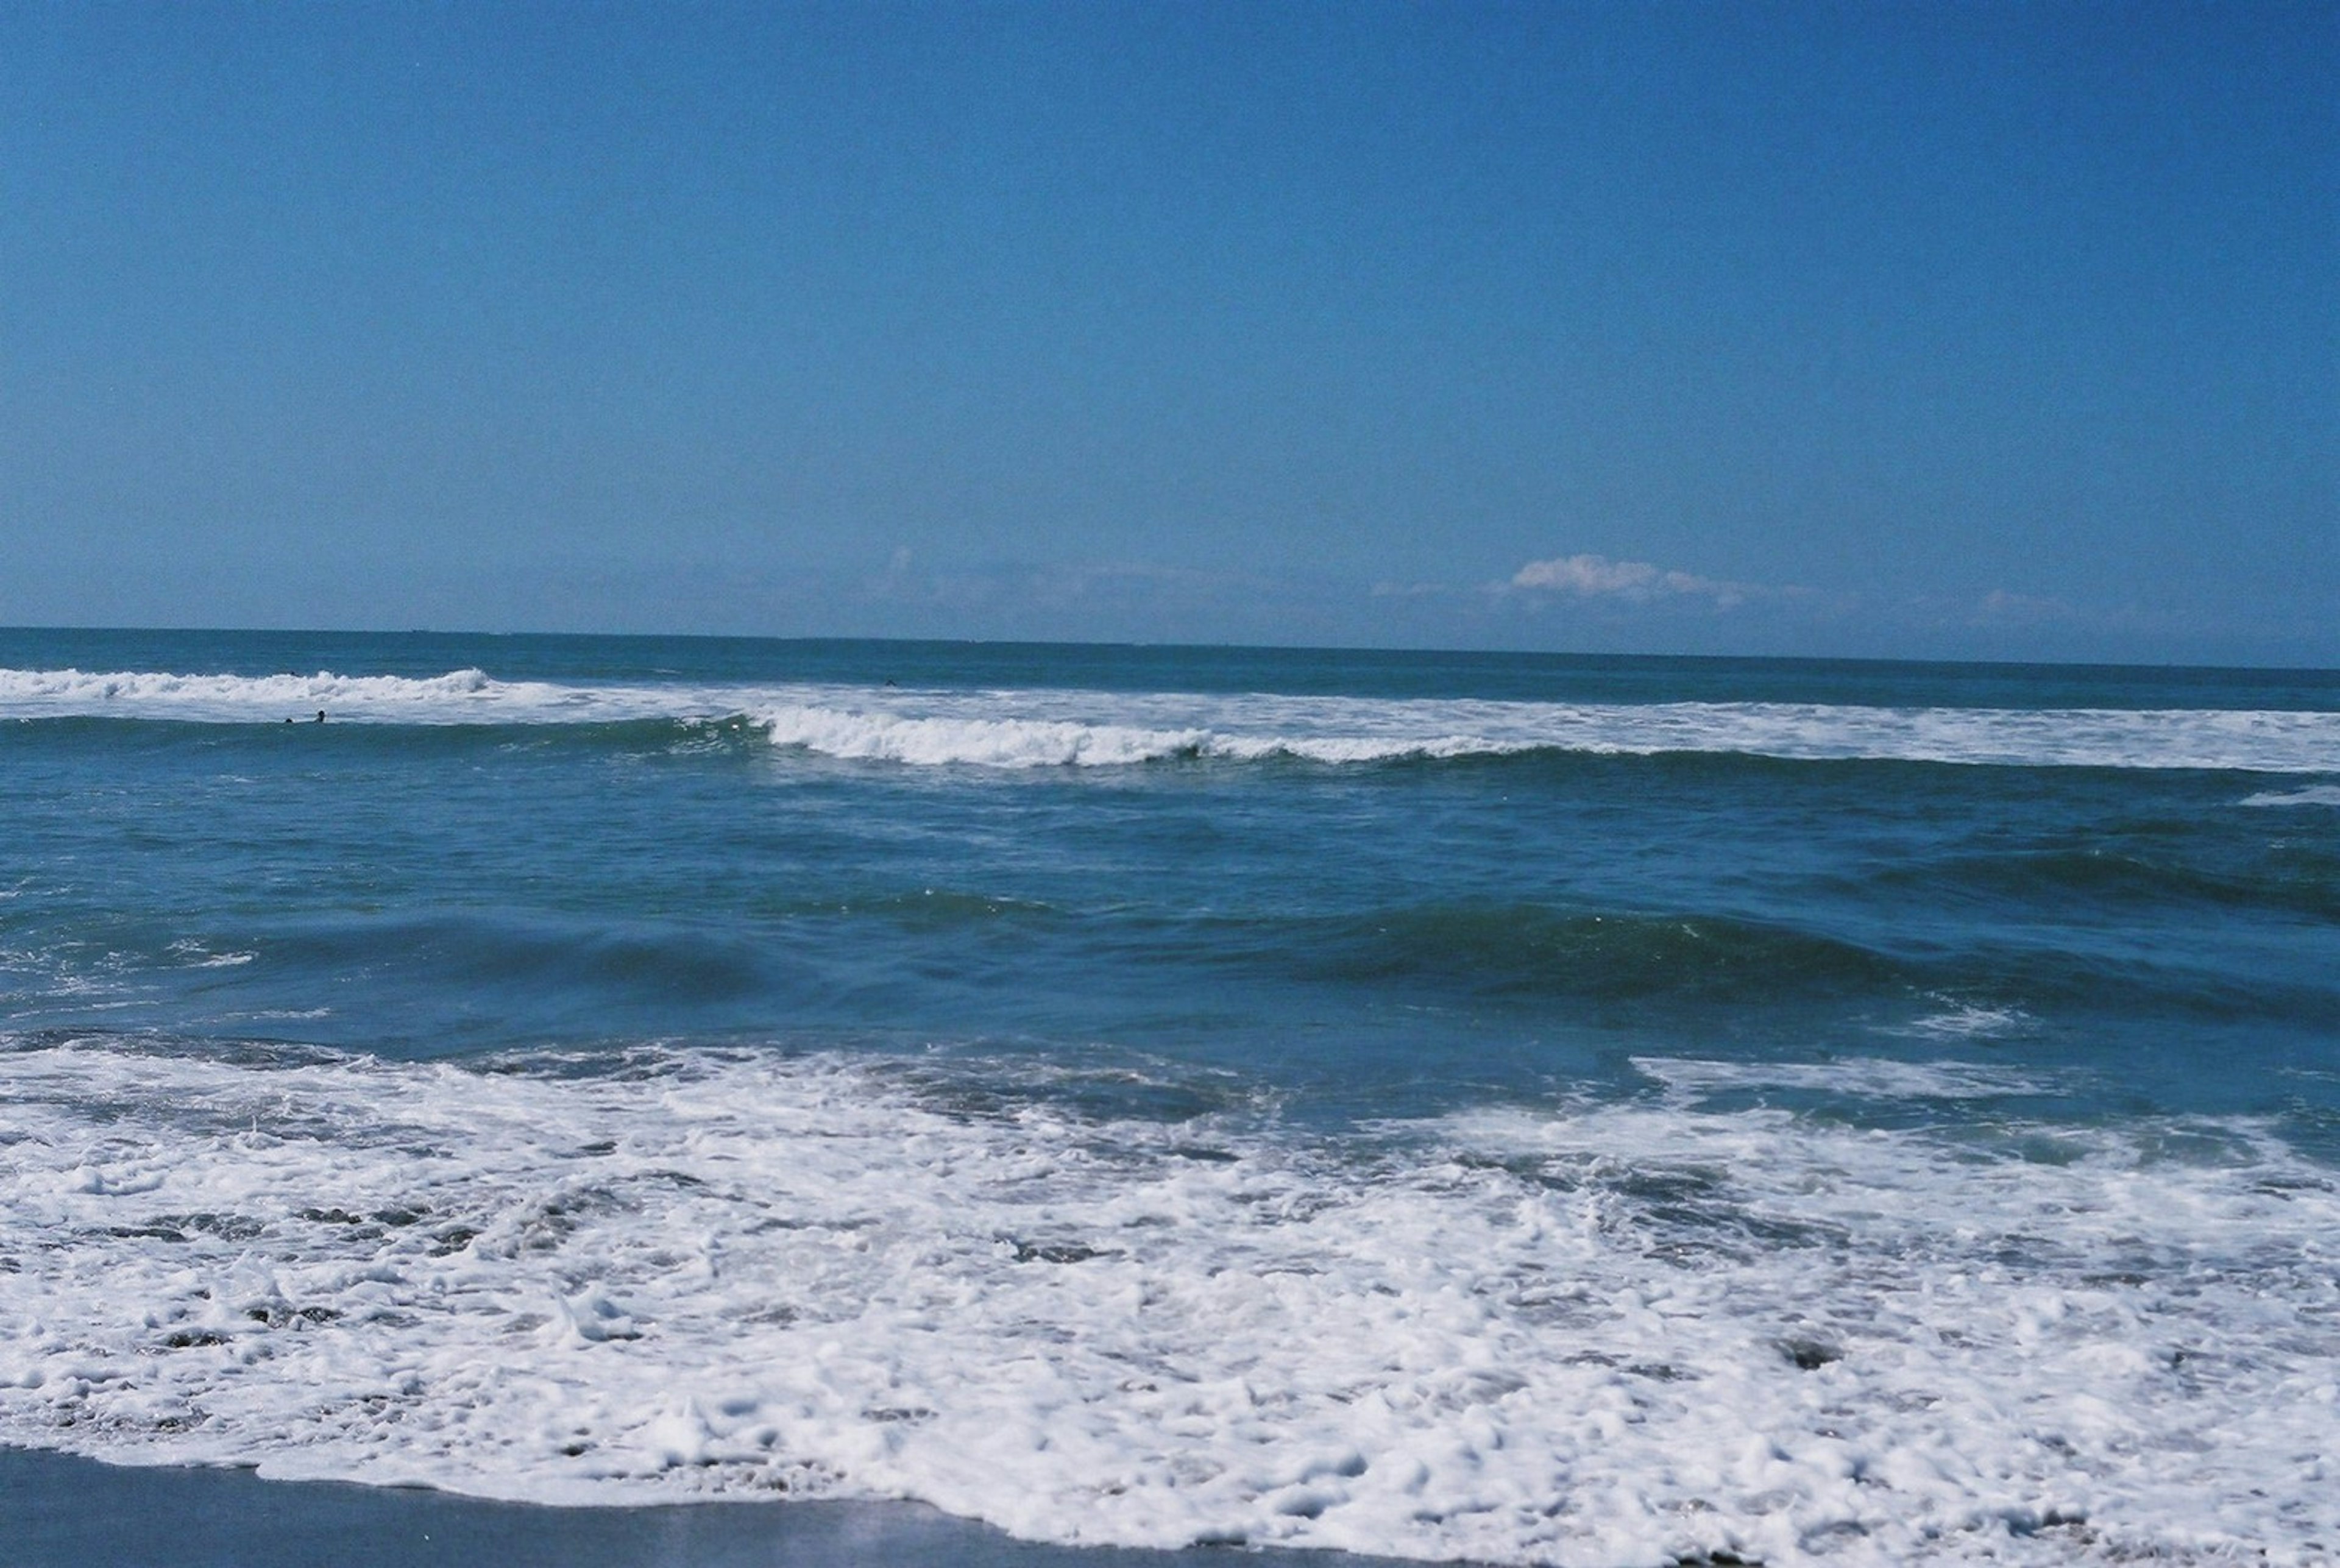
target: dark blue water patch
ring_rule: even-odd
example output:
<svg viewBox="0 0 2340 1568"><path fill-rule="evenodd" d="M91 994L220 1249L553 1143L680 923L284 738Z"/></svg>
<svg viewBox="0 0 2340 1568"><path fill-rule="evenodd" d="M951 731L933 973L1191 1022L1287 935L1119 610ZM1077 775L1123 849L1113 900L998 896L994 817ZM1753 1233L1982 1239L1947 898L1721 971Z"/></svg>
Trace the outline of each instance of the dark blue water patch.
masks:
<svg viewBox="0 0 2340 1568"><path fill-rule="evenodd" d="M2273 848L2236 864L2206 864L2098 845L1952 856L1878 870L1873 878L1879 889L1912 889L1926 896L2045 913L2069 913L2073 910L2154 910L2158 913L2292 915L2317 925L2340 925L2340 861L2316 849Z"/></svg>
<svg viewBox="0 0 2340 1568"><path fill-rule="evenodd" d="M2260 1021L2340 1040L2340 971L2328 967L2329 943L2302 944L2273 956L2263 943L2250 945L2251 955L2285 959L2253 974L2210 933L2191 948L2105 939L2000 946L1968 956L1961 968L1978 988L1991 994L2018 996L2049 1015L2064 1013L2109 1019L2154 1019L2164 1024Z"/></svg>
<svg viewBox="0 0 2340 1568"><path fill-rule="evenodd" d="M312 925L259 943L261 966L293 969L328 985L367 978L386 984L522 993L543 989L573 994L585 1007L684 999L721 1000L753 993L764 984L763 959L752 949L703 931L647 926L582 928L536 918L446 916L334 925Z"/></svg>
<svg viewBox="0 0 2340 1568"><path fill-rule="evenodd" d="M1041 900L932 887L914 889L848 891L834 898L771 891L753 902L758 914L768 919L790 925L830 922L868 922L904 936L1006 927L1026 935L1062 929L1076 918Z"/></svg>
<svg viewBox="0 0 2340 1568"><path fill-rule="evenodd" d="M1605 1000L1665 996L1758 1006L1773 1000L1904 989L1917 978L1904 967L1853 943L1782 927L1716 916L1559 911L1531 905L1458 904L1393 908L1254 937L1249 944L1265 962L1290 962L1303 976L1345 984L1418 979L1493 997L1529 994Z"/></svg>
<svg viewBox="0 0 2340 1568"><path fill-rule="evenodd" d="M1213 921L1205 930L1133 929L1121 938L1127 948L1189 952L1256 979L1397 997L1498 1005L1519 1019L1638 1017L1713 1029L1718 1011L1810 1030L1819 1017L1880 1027L1932 1010L1931 998L1956 995L1974 1005L2064 1019L2184 1018L2195 1021L2276 1021L2312 1030L2340 1027L2340 975L2320 930L2285 945L2227 934L2056 929L2008 933L1958 921L1922 936L1869 928L1867 943L1837 932L1705 913L1568 910L1529 905L1441 904L1304 920Z"/></svg>
<svg viewBox="0 0 2340 1568"><path fill-rule="evenodd" d="M170 928L115 929L121 946L55 949L39 965L6 969L0 1022L23 1029L102 1022L111 1027L203 1030L386 1051L398 1056L456 1054L531 1040L768 1022L766 1000L783 988L777 956L709 933L643 924L580 926L537 917L458 916L327 920L238 933L233 941L164 940Z"/></svg>

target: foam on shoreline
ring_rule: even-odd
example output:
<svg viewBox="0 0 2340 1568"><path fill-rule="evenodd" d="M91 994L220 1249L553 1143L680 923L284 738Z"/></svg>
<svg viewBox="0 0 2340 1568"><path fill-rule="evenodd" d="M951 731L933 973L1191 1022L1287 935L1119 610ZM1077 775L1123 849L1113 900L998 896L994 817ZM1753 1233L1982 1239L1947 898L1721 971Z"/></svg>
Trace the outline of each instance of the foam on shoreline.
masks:
<svg viewBox="0 0 2340 1568"><path fill-rule="evenodd" d="M1162 1546L1237 1540L1512 1563L1641 1563L1725 1551L1770 1563L2198 1561L2315 1562L2340 1536L2330 1434L2340 1425L2340 1195L2331 1174L2248 1122L2197 1120L2091 1127L1969 1119L1963 1132L1880 1132L1732 1101L1784 1068L1648 1062L1655 1090L1637 1100L1489 1109L1328 1141L1280 1131L1273 1118L1095 1119L953 1067L648 1047L617 1059L526 1057L467 1067L28 1039L9 1053L0 1126L0 1441L158 1462L255 1464L272 1475L422 1484L498 1498L623 1503L736 1495L913 1498L1036 1541ZM1975 1097L1982 1072L1877 1068L1873 1093Z"/></svg>

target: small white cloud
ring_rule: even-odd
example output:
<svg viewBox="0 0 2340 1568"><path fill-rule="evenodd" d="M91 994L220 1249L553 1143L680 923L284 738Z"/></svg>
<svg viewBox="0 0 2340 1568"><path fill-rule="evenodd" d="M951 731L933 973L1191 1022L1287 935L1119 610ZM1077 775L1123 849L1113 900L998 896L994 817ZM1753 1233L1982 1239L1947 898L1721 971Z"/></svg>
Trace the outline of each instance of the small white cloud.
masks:
<svg viewBox="0 0 2340 1568"><path fill-rule="evenodd" d="M863 584L863 596L873 601L909 606L993 610L1018 612L1064 609L1080 604L1101 605L1188 600L1271 590L1274 584L1218 572L1143 562L1046 563L1004 561L939 566L915 563L907 546L894 550L883 573Z"/></svg>
<svg viewBox="0 0 2340 1568"><path fill-rule="evenodd" d="M2034 624L2083 619L2075 608L2062 600L2025 594L1995 588L1979 600L1973 618L1978 623Z"/></svg>
<svg viewBox="0 0 2340 1568"><path fill-rule="evenodd" d="M1581 598L1611 598L1640 602L1671 597L1702 597L1725 609L1770 591L1759 585L1726 581L1661 568L1649 562L1615 561L1599 554L1584 553L1526 562L1503 587L1514 590L1568 593Z"/></svg>

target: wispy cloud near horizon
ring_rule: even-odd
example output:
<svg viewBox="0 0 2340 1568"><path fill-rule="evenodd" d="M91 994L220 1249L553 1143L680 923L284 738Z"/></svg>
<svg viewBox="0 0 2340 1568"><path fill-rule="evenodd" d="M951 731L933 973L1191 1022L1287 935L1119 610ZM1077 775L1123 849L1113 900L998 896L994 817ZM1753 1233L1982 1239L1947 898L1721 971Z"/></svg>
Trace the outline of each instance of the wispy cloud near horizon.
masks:
<svg viewBox="0 0 2340 1568"><path fill-rule="evenodd" d="M1492 585L1500 590L1568 594L1579 598L1648 602L1672 598L1703 599L1724 610L1749 600L1801 591L1709 578L1642 561L1618 561L1592 552L1527 561L1506 582Z"/></svg>

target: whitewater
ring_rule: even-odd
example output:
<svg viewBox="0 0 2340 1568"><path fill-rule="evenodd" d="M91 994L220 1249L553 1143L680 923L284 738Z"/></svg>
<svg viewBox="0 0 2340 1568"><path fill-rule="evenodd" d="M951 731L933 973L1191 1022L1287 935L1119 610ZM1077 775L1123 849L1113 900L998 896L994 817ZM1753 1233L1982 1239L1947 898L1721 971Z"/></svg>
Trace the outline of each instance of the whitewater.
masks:
<svg viewBox="0 0 2340 1568"><path fill-rule="evenodd" d="M1593 704L1128 692L644 685L601 686L497 680L471 668L428 679L332 674L249 676L0 670L0 719L124 718L233 724L309 718L312 710L349 721L435 725L749 722L779 745L838 758L930 766L1120 766L1179 758L1266 759L1282 756L1325 764L1498 755L1549 749L1605 753L1720 752L1796 759L1883 759L1994 765L2223 769L2278 772L2340 772L2340 714L2285 711L1882 708L1783 702Z"/></svg>
<svg viewBox="0 0 2340 1568"><path fill-rule="evenodd" d="M1664 1091L1643 1104L1484 1113L1383 1127L1350 1149L1275 1138L1239 1116L1172 1126L1046 1114L967 1115L947 1074L839 1061L646 1051L609 1074L555 1061L417 1069L331 1058L219 1061L85 1040L21 1046L8 1059L17 1138L5 1213L14 1266L0 1277L0 1432L94 1451L572 1503L737 1494L907 1495L1040 1538L1142 1545L1301 1543L1496 1562L1614 1563L1726 1551L1773 1562L1948 1560L2005 1534L2005 1561L2064 1561L2076 1540L2117 1553L2340 1530L2324 1452L2337 1410L2328 1335L2340 1299L2329 1253L2291 1254L2280 1235L2340 1236L2333 1183L2247 1122L1889 1140L1762 1112L1700 1113L1716 1089L1762 1081L1728 1064L1642 1065ZM1997 1146L2036 1135L2067 1146L2046 1167Z"/></svg>

